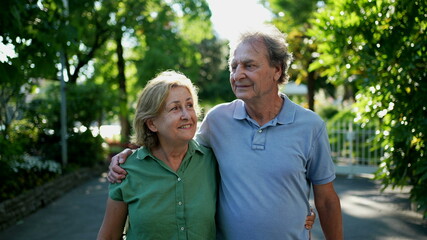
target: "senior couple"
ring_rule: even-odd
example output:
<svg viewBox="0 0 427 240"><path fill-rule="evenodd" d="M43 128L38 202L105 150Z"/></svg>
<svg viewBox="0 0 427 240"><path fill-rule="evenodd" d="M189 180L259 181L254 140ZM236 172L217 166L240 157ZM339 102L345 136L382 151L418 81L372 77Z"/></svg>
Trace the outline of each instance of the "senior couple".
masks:
<svg viewBox="0 0 427 240"><path fill-rule="evenodd" d="M269 25L264 28L243 33L235 44L230 46L230 84L237 99L229 103L217 105L206 115L195 138L199 108L196 88L186 76L174 71L165 71L147 83L139 98L135 114L133 142L141 147L135 151L128 149L113 157L108 176L111 185L104 219L97 239L120 239L127 220L126 239L228 239L235 240L258 239L309 239L311 227L314 221L310 208L309 198L312 186L315 205L324 235L326 239L343 239L342 219L339 199L333 187L335 176L325 124L318 115L293 103L286 95L279 93L279 85L286 82L288 78L287 71L292 58L288 50L284 35L274 26Z"/></svg>

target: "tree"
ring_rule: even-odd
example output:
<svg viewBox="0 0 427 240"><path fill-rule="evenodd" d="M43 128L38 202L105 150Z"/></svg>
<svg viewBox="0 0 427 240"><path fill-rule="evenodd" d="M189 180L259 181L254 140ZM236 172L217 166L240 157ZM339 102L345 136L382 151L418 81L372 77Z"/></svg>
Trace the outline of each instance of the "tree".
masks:
<svg viewBox="0 0 427 240"><path fill-rule="evenodd" d="M427 82L426 75L427 49L426 32L427 22L426 17L427 5L426 1L412 0L385 0L381 1L361 0L357 1L347 0L337 0L332 2L316 15L310 35L317 39L320 56L310 67L311 70L322 69L324 75L336 83L353 82L357 87L355 110L359 120L365 123L378 119L381 123L381 131L377 136L377 140L385 150L379 170L376 174L377 178L382 180L384 187L390 186L394 187L408 185L412 186L411 198L424 213L427 218L427 193L424 188L427 184L427 166L426 151L427 129Z"/></svg>
<svg viewBox="0 0 427 240"><path fill-rule="evenodd" d="M134 89L133 85L138 90L142 89L146 82L161 70L172 69L183 71L193 79L197 76L201 63L199 55L195 47L201 40L212 36L212 30L209 19L210 11L205 1L181 0L168 2L160 1L142 1L128 0L120 2L116 7L108 7L113 11L108 15L112 17L112 29L113 39L109 40L103 52L96 61L96 66L103 67L106 63L105 59L111 59L111 51L116 51L113 60L116 64L117 72L113 72L117 75L111 79L118 79L110 84L118 86L118 113L121 126L121 143L128 143L130 132L130 115L132 107L128 103L132 103L138 91L132 90L129 97L129 89ZM124 41L134 42L131 48L124 46ZM106 68L103 75L111 75L111 68ZM201 28L194 28L200 24ZM117 1L112 1L113 6ZM132 74L127 74L129 70Z"/></svg>
<svg viewBox="0 0 427 240"><path fill-rule="evenodd" d="M334 87L326 82L326 79L319 75L319 73L315 70L309 70L309 65L314 61L317 54L317 47L316 43L307 33L311 27L309 20L321 5L319 1L315 0L301 0L297 1L287 0L268 0L268 5L276 16L273 20L274 24L280 29L287 33L289 48L293 54L294 60L289 71L297 84L306 83L308 90L307 97L309 109L314 110L315 108L314 97L316 91L323 89L332 96L334 96ZM321 3L325 4L326 0Z"/></svg>
<svg viewBox="0 0 427 240"><path fill-rule="evenodd" d="M119 114L123 128L123 142L127 142L130 130L129 123L129 97L128 92L137 83L143 83L159 71L169 68L181 70L195 80L203 61L195 46L205 39L213 36L209 19L210 11L205 1L187 0L164 1L154 0L139 1L135 0L109 0L101 1L93 0L85 1L81 0L69 1L68 9L63 5L64 1L60 0L29 1L25 0L12 1L6 0L0 10L0 30L2 43L12 45L17 53L16 57L10 56L0 63L0 74L5 77L1 81L0 129L3 139L8 139L8 127L21 110L25 94L32 90L36 79L43 79L58 81L60 62L59 56L62 52L65 57L65 78L69 89L74 85L85 84L92 81L110 93L110 108L104 110L107 117ZM133 50L125 46L126 41L136 40L138 45ZM109 67L99 71L93 67L102 64ZM74 127L77 122L71 122L70 128ZM102 122L101 117L92 120ZM111 99L119 99L118 104Z"/></svg>
<svg viewBox="0 0 427 240"><path fill-rule="evenodd" d="M198 77L194 79L195 84L199 87L199 99L208 105L214 105L226 101L231 101L235 99L235 96L230 87L229 82L229 72L227 62L229 48L228 47L228 42L215 38L203 40L200 44L197 45L197 50L201 55L203 63L200 68L200 73Z"/></svg>
<svg viewBox="0 0 427 240"><path fill-rule="evenodd" d="M39 157L43 160L60 160L60 131L59 110L60 102L58 86L61 68L60 56L65 56L65 74L68 113L67 126L70 166L90 166L104 159L102 138L92 136L91 127L100 126L103 121L111 122L120 119L122 126L122 141L127 144L130 128L129 120L137 94L149 79L161 70L172 69L182 71L197 83L208 85L206 80L216 79L219 74L210 72L219 67L216 61L220 56L213 34L210 18L210 11L205 0L173 0L169 1L155 0L47 0L40 1L26 0L4 0L0 10L0 164L5 167L0 169L0 177L7 180L19 175L27 176L26 172L16 173L11 164L23 159L24 153ZM25 188L22 182L12 181L6 189L14 188L18 194ZM4 51L3 44L15 51ZM31 176L38 176L38 172L32 172ZM29 187L36 181L30 180ZM209 62L213 66L203 66ZM13 196L8 193L2 195ZM68 7L63 5L68 2Z"/></svg>
<svg viewBox="0 0 427 240"><path fill-rule="evenodd" d="M34 83L34 76L43 77L51 77L56 75L56 69L54 64L50 64L51 58L57 58L52 47L55 45L51 35L47 34L50 28L54 28L54 26L47 24L41 24L39 19L48 18L55 18L57 15L57 10L50 13L43 12L38 5L24 0L4 0L0 12L0 37L1 45L9 46L11 53L3 52L0 55L4 55L4 59L0 60L0 102L0 161L5 162L10 162L15 160L21 156L24 150L19 146L13 146L11 133L16 130L10 128L13 122L20 118L22 114L21 110L25 104L25 96L32 91Z"/></svg>

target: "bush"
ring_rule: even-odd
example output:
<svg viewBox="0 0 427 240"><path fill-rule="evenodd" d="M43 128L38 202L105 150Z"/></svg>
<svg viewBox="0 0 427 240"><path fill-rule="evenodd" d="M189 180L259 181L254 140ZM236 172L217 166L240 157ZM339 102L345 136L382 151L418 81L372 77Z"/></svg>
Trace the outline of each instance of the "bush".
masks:
<svg viewBox="0 0 427 240"><path fill-rule="evenodd" d="M32 148L38 137L38 129L33 126L29 121L23 120L14 120L11 123L9 128L0 132L0 179L2 179L2 183L0 186L0 201L7 199L12 198L26 190L39 185L41 181L53 177L58 173L51 173L40 164L35 164L34 160L29 160L29 158L25 156L25 152Z"/></svg>
<svg viewBox="0 0 427 240"><path fill-rule="evenodd" d="M326 106L328 107L324 107L319 110L318 113L322 118L323 119L326 121L330 119L336 115L339 111L337 107L333 106Z"/></svg>
<svg viewBox="0 0 427 240"><path fill-rule="evenodd" d="M91 132L87 130L88 131L75 133L70 136L68 140L68 158L69 164L75 164L79 166L86 167L91 167L102 162L106 159L106 155L105 150L102 146L104 141L100 135L94 137Z"/></svg>
<svg viewBox="0 0 427 240"><path fill-rule="evenodd" d="M87 83L79 85L67 85L67 131L68 137L67 141L68 151L68 163L75 166L72 168L81 167L91 167L105 159L103 146L103 139L99 136L94 137L88 129L92 125L96 125L103 115L105 95L102 87L92 83ZM36 145L40 156L45 159L53 159L61 163L61 141L60 130L61 132L60 114L59 85L55 84L49 84L44 91L44 95L40 95L31 102L27 112L27 118L31 119L34 123L41 131ZM82 131L79 129L87 129Z"/></svg>
<svg viewBox="0 0 427 240"><path fill-rule="evenodd" d="M34 188L38 186L42 185L48 181L54 179L61 174L61 165L54 161L43 161L36 157L25 155L22 159L16 160L7 164L3 165L0 169L0 176L3 182L0 186L0 202L15 197L20 194L26 191Z"/></svg>
<svg viewBox="0 0 427 240"><path fill-rule="evenodd" d="M104 109L103 90L95 85L70 85L67 89L67 107L69 113L67 117L68 149L68 163L65 169L61 169L61 156L60 115L59 84L47 82L47 87L23 108L19 112L20 119L13 121L8 128L0 126L0 173L0 177L3 181L0 188L0 200L11 198L27 190L45 183L60 175L62 170L66 171L75 170L81 167L91 167L105 160L105 152L102 146L104 140L99 136L94 137L89 130L83 131L76 131L74 126L83 126L87 128L91 125L102 119Z"/></svg>
<svg viewBox="0 0 427 240"><path fill-rule="evenodd" d="M0 186L0 202L14 197L26 191L41 185L54 179L62 173L61 163L61 152L60 137L56 134L49 134L43 131L33 130L32 124L24 120L14 122L11 126L12 133L7 136L3 131L0 137L0 163L2 167L0 169L0 178L3 182ZM91 167L105 160L105 151L102 146L103 140L99 135L95 137L88 131L73 133L68 140L68 162L67 170L83 167Z"/></svg>

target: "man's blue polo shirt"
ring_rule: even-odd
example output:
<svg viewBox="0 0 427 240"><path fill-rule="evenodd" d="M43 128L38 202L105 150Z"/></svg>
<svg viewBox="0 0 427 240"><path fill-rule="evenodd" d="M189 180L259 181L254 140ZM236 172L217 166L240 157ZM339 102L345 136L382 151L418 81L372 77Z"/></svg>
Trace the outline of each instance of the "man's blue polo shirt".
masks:
<svg viewBox="0 0 427 240"><path fill-rule="evenodd" d="M212 148L217 158L221 179L219 193L219 203L217 212L218 238L228 240L253 239L308 239L308 232L304 227L306 217L309 212L309 199L311 184L323 184L331 182L335 177L335 170L330 153L330 147L326 130L325 124L318 115L290 101L285 95L280 95L285 100L279 115L263 126L259 126L247 113L243 101L239 100L217 106L208 113L201 125L197 138L199 143Z"/></svg>

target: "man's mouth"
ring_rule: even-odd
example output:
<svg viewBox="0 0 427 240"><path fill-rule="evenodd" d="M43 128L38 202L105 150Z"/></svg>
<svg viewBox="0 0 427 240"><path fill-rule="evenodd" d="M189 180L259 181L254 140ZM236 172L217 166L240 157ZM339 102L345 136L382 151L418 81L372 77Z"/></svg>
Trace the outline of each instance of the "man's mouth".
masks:
<svg viewBox="0 0 427 240"><path fill-rule="evenodd" d="M250 85L235 85L236 88L243 88L250 87Z"/></svg>

